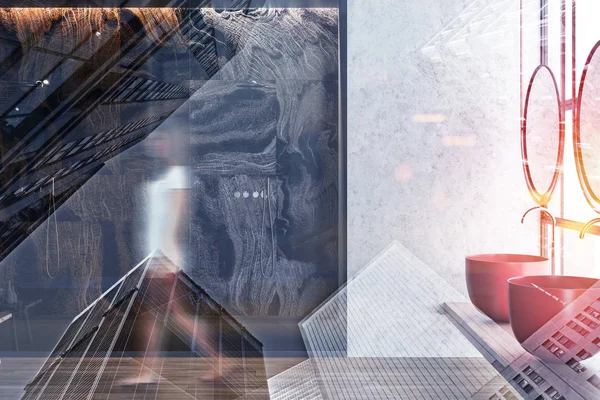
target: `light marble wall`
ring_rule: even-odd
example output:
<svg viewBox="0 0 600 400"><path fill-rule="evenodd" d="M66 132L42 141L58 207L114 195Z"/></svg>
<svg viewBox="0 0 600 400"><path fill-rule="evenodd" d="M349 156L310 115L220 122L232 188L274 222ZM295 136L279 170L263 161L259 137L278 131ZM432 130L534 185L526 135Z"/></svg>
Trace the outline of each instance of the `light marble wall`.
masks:
<svg viewBox="0 0 600 400"><path fill-rule="evenodd" d="M519 134L519 83L518 0L511 0L510 13L503 17L503 32L491 38L482 38L472 26L465 45L470 54L465 60L454 54L442 54L442 64L437 64L419 51L467 7L472 1L438 0L399 2L391 0L350 0L348 6L348 271L349 278L393 240L397 240L464 294L464 255L487 252L523 252L536 254L540 251L535 216L521 226L521 214L534 204L528 193L522 173ZM446 121L433 123L413 122L414 114L443 114ZM467 146L448 146L444 136L467 136Z"/></svg>
<svg viewBox="0 0 600 400"><path fill-rule="evenodd" d="M442 278L398 242L394 241L325 302L302 321L300 325L309 356L316 359L326 357L391 357L408 358L431 357L481 357L480 353L440 310L443 303L459 303L468 301Z"/></svg>

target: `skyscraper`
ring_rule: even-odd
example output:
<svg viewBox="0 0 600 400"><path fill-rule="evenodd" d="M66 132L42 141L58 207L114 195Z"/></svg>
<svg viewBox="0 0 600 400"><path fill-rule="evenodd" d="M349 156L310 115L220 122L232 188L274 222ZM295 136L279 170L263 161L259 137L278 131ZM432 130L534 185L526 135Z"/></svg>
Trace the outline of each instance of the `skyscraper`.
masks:
<svg viewBox="0 0 600 400"><path fill-rule="evenodd" d="M128 398L229 399L268 399L268 392L261 343L218 304L200 287L166 258L156 251L139 264L74 319L35 378L28 385L23 399L77 399L84 398L103 399ZM152 376L151 380L141 379L143 375Z"/></svg>
<svg viewBox="0 0 600 400"><path fill-rule="evenodd" d="M463 296L398 242L394 242L299 324L324 399L363 398L467 398L498 375L471 343L452 324L441 311L441 305L447 301L467 301Z"/></svg>
<svg viewBox="0 0 600 400"><path fill-rule="evenodd" d="M318 378L314 370L314 366L312 360L308 359L274 376L269 379L269 391L271 400L284 400L301 399L322 400L321 390L319 386Z"/></svg>
<svg viewBox="0 0 600 400"><path fill-rule="evenodd" d="M176 68L172 56L184 57L187 50L184 44L175 49L174 38L180 30L177 24L157 23L150 26L143 17L153 10L115 10L113 16L74 8L72 12L77 23L86 19L77 13L92 12L101 22L75 30L65 16L56 15L50 27L32 25L30 32L19 32L19 27L6 26L0 30L0 72L2 101L0 107L1 152L0 167L0 260L13 249L109 159L144 139L189 97L188 69ZM154 11L157 18L168 19L166 12ZM11 9L4 15L20 12ZM184 29L187 19L181 19ZM0 23L11 25L6 19Z"/></svg>
<svg viewBox="0 0 600 400"><path fill-rule="evenodd" d="M44 9L46 13L37 19L35 12L4 9L0 18L0 160L0 261L4 258L110 159L146 138L190 97L191 92L201 86L235 55L237 49L234 44L217 40L219 33L205 22L203 10L186 8L187 0L173 0L164 8L80 9ZM250 0L232 2L233 9L250 6ZM27 29L10 19L29 21ZM211 1L204 1L200 6L210 5Z"/></svg>
<svg viewBox="0 0 600 400"><path fill-rule="evenodd" d="M476 357L480 354L449 320L440 314L442 303L449 301L466 301L465 297L452 287L399 242L394 242L353 277L349 279L348 283L318 307L300 323L303 336L310 354L316 357L328 355L355 357ZM392 336L383 332L395 332Z"/></svg>

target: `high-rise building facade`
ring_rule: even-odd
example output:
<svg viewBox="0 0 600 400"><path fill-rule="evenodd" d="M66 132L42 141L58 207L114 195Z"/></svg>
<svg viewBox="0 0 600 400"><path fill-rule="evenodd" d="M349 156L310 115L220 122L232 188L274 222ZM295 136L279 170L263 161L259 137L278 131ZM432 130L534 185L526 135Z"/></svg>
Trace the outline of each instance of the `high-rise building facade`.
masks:
<svg viewBox="0 0 600 400"><path fill-rule="evenodd" d="M55 16L50 27L40 26L38 30L24 33L11 26L0 29L0 89L2 100L0 104L1 155L0 172L0 260L11 251L109 159L144 139L189 97L189 80L187 68L174 69L173 54L183 58L187 48L175 49L174 38L180 31L180 25L160 23L150 26L143 17L152 11L129 10L123 9L108 15L98 14L100 21L97 26L84 26L80 31L66 26L73 22L60 15ZM72 9L75 22L85 21L83 9ZM165 18L167 14L157 12L157 18Z"/></svg>
<svg viewBox="0 0 600 400"><path fill-rule="evenodd" d="M22 12L13 10L5 11L0 18L0 179L0 261L4 258L110 159L145 139L190 97L191 92L199 88L237 53L236 45L218 40L219 32L205 21L205 12L200 7L212 6L208 0L189 8L187 0L173 0L159 8L83 9L56 9L64 11L49 11L40 21L33 19L33 13L19 15L17 19L31 20L29 30L11 22L10 15ZM251 6L249 0L237 0L227 6L237 9Z"/></svg>
<svg viewBox="0 0 600 400"><path fill-rule="evenodd" d="M300 323L303 336L310 355L319 356L329 355L355 357L477 357L481 355L447 318L440 319L441 304L452 301L456 302L467 301L464 296L398 242L394 242L353 277L349 279L348 283L318 307ZM395 332L395 335L384 335L383 332Z"/></svg>
<svg viewBox="0 0 600 400"><path fill-rule="evenodd" d="M270 397L271 400L284 400L301 399L322 400L321 390L317 380L318 378L315 372L312 360L308 359L272 377L268 380Z"/></svg>
<svg viewBox="0 0 600 400"><path fill-rule="evenodd" d="M129 399L133 398L222 399L268 399L268 390L261 343L217 303L200 287L159 252L155 251L76 317L69 326L37 375L27 386L23 399Z"/></svg>
<svg viewBox="0 0 600 400"><path fill-rule="evenodd" d="M363 269L350 279L347 284L328 299L301 322L300 327L323 397L327 399L416 398L467 398L498 375L481 354L443 314L440 306L448 301L467 301L464 297L399 243L394 242Z"/></svg>

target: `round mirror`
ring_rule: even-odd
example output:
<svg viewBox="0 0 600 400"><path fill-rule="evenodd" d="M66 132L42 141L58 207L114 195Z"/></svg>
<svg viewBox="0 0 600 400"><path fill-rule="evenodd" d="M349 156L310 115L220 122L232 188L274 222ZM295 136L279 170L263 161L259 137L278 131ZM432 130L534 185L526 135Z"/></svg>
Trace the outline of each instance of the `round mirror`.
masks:
<svg viewBox="0 0 600 400"><path fill-rule="evenodd" d="M573 136L575 157L579 179L586 198L595 211L600 212L600 93L600 56L597 52L600 42L594 46L588 58L581 79L577 101L576 115Z"/></svg>
<svg viewBox="0 0 600 400"><path fill-rule="evenodd" d="M529 191L535 201L541 205L546 205L550 200L560 174L564 145L564 128L557 85L556 80L551 70L546 66L540 65L535 70L530 80L525 101L524 118L522 122L521 144L522 150L524 172Z"/></svg>

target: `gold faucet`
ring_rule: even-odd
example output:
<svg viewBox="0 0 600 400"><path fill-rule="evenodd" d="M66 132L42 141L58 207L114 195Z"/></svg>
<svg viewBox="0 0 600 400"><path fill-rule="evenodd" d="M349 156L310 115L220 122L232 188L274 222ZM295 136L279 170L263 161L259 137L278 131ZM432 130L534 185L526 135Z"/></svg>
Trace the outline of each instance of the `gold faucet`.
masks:
<svg viewBox="0 0 600 400"><path fill-rule="evenodd" d="M524 213L520 222L523 223L526 216L529 212L536 210L540 210L540 212L547 214L550 218L552 222L551 239L551 244L550 248L551 254L551 271L552 275L555 275L555 234L556 220L552 213L545 207L541 206L537 206L531 208ZM562 270L561 273L562 275Z"/></svg>
<svg viewBox="0 0 600 400"><path fill-rule="evenodd" d="M583 239L588 230L595 224L599 222L600 222L600 218L595 218L586 223L581 230L579 235L580 239Z"/></svg>

